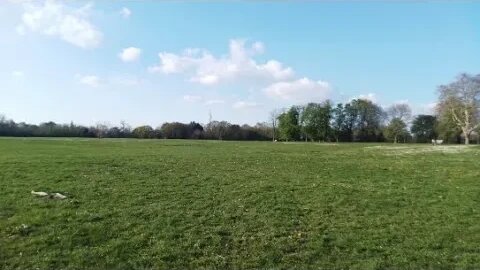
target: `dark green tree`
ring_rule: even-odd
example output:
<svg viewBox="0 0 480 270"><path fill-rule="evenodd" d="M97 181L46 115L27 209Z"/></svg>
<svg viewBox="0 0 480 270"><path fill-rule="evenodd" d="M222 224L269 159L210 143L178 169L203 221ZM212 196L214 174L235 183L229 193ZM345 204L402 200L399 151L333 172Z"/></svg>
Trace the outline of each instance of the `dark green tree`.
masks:
<svg viewBox="0 0 480 270"><path fill-rule="evenodd" d="M332 118L332 107L330 102L328 101L322 103L310 103L304 107L303 112L301 118L302 125L304 132L310 139L318 141L326 141L331 133L330 122Z"/></svg>
<svg viewBox="0 0 480 270"><path fill-rule="evenodd" d="M280 139L287 141L292 141L299 140L300 138L301 129L299 124L300 116L299 108L293 105L287 112L281 113L278 117L278 128Z"/></svg>
<svg viewBox="0 0 480 270"><path fill-rule="evenodd" d="M383 120L385 119L385 114L382 108L369 100L361 99L356 99L351 101L350 106L348 110L348 121L349 127L353 127L354 140L359 141L367 142L372 141L382 141L382 131L381 129Z"/></svg>
<svg viewBox="0 0 480 270"><path fill-rule="evenodd" d="M154 130L151 126L145 125L144 126L140 126L134 129L132 133L135 138L140 138L145 139L150 138L154 138Z"/></svg>
<svg viewBox="0 0 480 270"><path fill-rule="evenodd" d="M436 116L430 115L418 115L413 120L411 128L411 132L414 137L415 141L421 143L429 142L433 139L437 139L438 136L437 131L437 127L438 125Z"/></svg>

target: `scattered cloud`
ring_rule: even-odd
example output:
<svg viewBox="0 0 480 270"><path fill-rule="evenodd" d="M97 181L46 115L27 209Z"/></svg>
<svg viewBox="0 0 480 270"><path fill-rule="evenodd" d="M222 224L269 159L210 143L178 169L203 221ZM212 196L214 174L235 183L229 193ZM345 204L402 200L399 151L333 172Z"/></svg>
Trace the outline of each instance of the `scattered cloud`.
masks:
<svg viewBox="0 0 480 270"><path fill-rule="evenodd" d="M94 88L98 87L101 85L101 81L100 78L94 75L84 75L86 76L77 75L77 79L78 78L80 83Z"/></svg>
<svg viewBox="0 0 480 270"><path fill-rule="evenodd" d="M88 74L86 75L76 74L75 77L77 81L81 84L94 88L101 87L103 88L114 87L114 89L122 88L126 87L127 88L135 87L143 84L147 82L147 81L139 77L130 75L125 75L111 76L103 78L95 75Z"/></svg>
<svg viewBox="0 0 480 270"><path fill-rule="evenodd" d="M120 12L120 14L124 19L128 19L131 15L132 14L131 10L125 7L123 7Z"/></svg>
<svg viewBox="0 0 480 270"><path fill-rule="evenodd" d="M217 99L214 99L210 100L205 101L205 103L204 104L208 106L209 105L223 104L226 102L223 100Z"/></svg>
<svg viewBox="0 0 480 270"><path fill-rule="evenodd" d="M149 72L157 72L165 74L183 74L190 77L190 81L205 85L215 85L223 82L232 81L238 82L243 80L250 81L262 80L268 82L286 80L292 78L294 74L293 69L289 67L285 67L281 62L274 60L269 60L263 63L258 63L253 57L264 52L264 45L260 42L254 42L251 46L247 46L246 40L232 39L229 44L229 51L228 55L218 57L203 49L193 48L186 49L183 53L179 54L164 52L159 53L160 63L149 68Z"/></svg>
<svg viewBox="0 0 480 270"><path fill-rule="evenodd" d="M239 101L233 104L233 108L236 109L244 109L255 108L260 106L262 105L255 102Z"/></svg>
<svg viewBox="0 0 480 270"><path fill-rule="evenodd" d="M185 95L183 96L183 100L185 100L185 101L194 103L198 102L202 100L202 97L201 96L193 95Z"/></svg>
<svg viewBox="0 0 480 270"><path fill-rule="evenodd" d="M28 2L33 0L6 0L9 2L15 4L27 3Z"/></svg>
<svg viewBox="0 0 480 270"><path fill-rule="evenodd" d="M46 0L43 4L37 5L32 1L25 1L22 5L23 9L22 20L21 24L17 26L16 31L20 34L25 34L29 31L51 36L57 37L69 43L82 48L95 48L102 42L103 35L89 20L89 15L92 5L88 4L76 9L71 8L60 2L52 0Z"/></svg>
<svg viewBox="0 0 480 270"><path fill-rule="evenodd" d="M122 61L127 62L133 62L138 60L141 54L141 49L134 47L130 47L122 50L122 51L119 55L119 57Z"/></svg>
<svg viewBox="0 0 480 270"><path fill-rule="evenodd" d="M272 98L284 100L289 101L299 102L320 101L326 100L330 96L331 88L328 82L320 81L314 81L305 77L300 79L291 81L285 81L274 83L264 89L266 95Z"/></svg>

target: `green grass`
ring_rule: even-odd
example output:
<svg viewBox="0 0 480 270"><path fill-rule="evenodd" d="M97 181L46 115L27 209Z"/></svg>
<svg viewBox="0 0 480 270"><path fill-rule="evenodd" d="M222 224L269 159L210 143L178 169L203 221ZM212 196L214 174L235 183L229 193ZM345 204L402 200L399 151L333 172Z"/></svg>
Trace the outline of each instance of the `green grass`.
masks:
<svg viewBox="0 0 480 270"><path fill-rule="evenodd" d="M118 269L141 268L168 269L269 269L350 268L355 269L404 268L480 268L480 148L474 147L455 152L443 151L430 152L431 146L411 146L407 149L363 144L342 144L338 145L293 143L138 140L30 139L0 139L0 269ZM30 190L64 193L69 197L65 201L34 197Z"/></svg>

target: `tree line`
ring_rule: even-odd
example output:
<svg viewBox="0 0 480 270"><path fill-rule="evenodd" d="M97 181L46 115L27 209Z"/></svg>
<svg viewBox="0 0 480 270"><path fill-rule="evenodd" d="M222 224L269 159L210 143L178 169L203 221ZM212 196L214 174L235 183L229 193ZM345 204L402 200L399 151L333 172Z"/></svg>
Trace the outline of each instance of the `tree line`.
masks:
<svg viewBox="0 0 480 270"><path fill-rule="evenodd" d="M271 140L272 136L272 128L266 123L259 123L253 126L232 124L225 121L213 121L203 126L197 122L184 123L174 122L166 123L156 128L146 125L139 126L134 128L122 121L119 126L112 126L102 123L90 127L74 124L73 122L69 124L60 124L53 122L46 122L38 125L23 123L25 122L17 123L0 115L0 136L25 137L78 137L101 138L128 138L151 139L195 139L240 140Z"/></svg>
<svg viewBox="0 0 480 270"><path fill-rule="evenodd" d="M469 144L473 139L479 144L480 122L480 75L473 75L462 72L453 82L437 87L438 99L434 115L417 115L413 117L411 108L406 104L396 104L385 109L371 101L363 99L355 99L345 104L334 105L329 101L321 103L310 103L305 106L294 106L280 112L275 111L271 113L271 121L273 129L278 131L278 140L293 141L303 140L308 141L377 142L390 141L395 143L400 142L428 142L434 139L441 139L448 143L462 143Z"/></svg>
<svg viewBox="0 0 480 270"><path fill-rule="evenodd" d="M351 142L381 142L390 141L395 143L400 142L416 142L423 143L437 138L442 131L439 127L437 117L432 115L418 115L412 118L412 110L408 104L395 104L386 109L369 100L363 99L355 99L345 104L340 103L335 105L329 101L318 103L310 103L304 106L293 106L280 112L274 111L271 115L271 121L277 135L278 140L289 141Z"/></svg>
<svg viewBox="0 0 480 270"><path fill-rule="evenodd" d="M397 104L384 108L370 100L362 99L354 99L349 102L335 104L330 101L291 106L285 109L272 111L268 122L258 123L252 126L232 124L225 121L211 121L205 125L194 122L186 123L172 122L166 123L156 128L146 125L132 128L123 121L118 127L104 124L89 127L73 124L59 124L52 122L47 122L36 125L24 123L16 123L0 115L0 136L49 137L95 137L99 138L184 139L247 140L344 142L417 142L422 143L429 142L433 139L441 139L449 143L463 143L468 144L473 140L479 143L480 122L480 75L464 74L459 75L453 82L438 87L438 100L435 113L431 115L420 115L412 116L412 110L408 104Z"/></svg>

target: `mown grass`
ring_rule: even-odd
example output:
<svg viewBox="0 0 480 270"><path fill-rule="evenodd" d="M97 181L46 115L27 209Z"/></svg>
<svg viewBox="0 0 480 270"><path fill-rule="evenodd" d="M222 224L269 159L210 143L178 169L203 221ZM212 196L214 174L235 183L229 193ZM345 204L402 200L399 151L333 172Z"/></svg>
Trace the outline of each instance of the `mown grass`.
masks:
<svg viewBox="0 0 480 270"><path fill-rule="evenodd" d="M474 147L461 152L422 151L426 146L411 146L421 150L396 153L394 149L362 144L329 144L139 140L0 139L0 269L121 269L140 268L169 269L291 269L346 268L357 269L480 268L480 148ZM65 200L53 200L31 196L30 190L62 193L69 197Z"/></svg>

